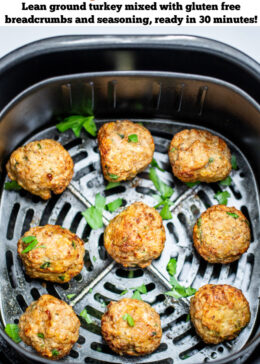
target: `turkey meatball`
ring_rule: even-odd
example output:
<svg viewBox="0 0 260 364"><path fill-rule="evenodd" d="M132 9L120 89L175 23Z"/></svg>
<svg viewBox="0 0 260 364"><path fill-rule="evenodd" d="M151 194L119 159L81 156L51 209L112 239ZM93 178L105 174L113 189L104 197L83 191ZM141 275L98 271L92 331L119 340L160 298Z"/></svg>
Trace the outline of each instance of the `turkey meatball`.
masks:
<svg viewBox="0 0 260 364"><path fill-rule="evenodd" d="M151 133L143 126L126 120L124 121L111 122L103 125L98 132L98 141L104 178L109 181L113 182L118 181L131 180L140 172L144 170L152 161L155 145Z"/></svg>
<svg viewBox="0 0 260 364"><path fill-rule="evenodd" d="M157 312L148 304L139 300L129 298L125 298L117 302L112 302L108 305L106 313L102 316L101 327L102 336L112 350L121 355L127 355L136 356L145 355L153 352L160 344L162 333L160 318Z"/></svg>
<svg viewBox="0 0 260 364"><path fill-rule="evenodd" d="M248 221L242 212L233 207L228 207L224 205L216 205L207 209L196 222L193 232L193 238L195 247L199 254L206 260L211 263L216 263L227 264L239 259L242 254L247 251L250 243L250 230Z"/></svg>
<svg viewBox="0 0 260 364"><path fill-rule="evenodd" d="M205 343L212 344L217 344L226 340L233 340L250 321L250 310L248 302L242 292L238 289L229 285L217 285L207 284L199 289L191 299L190 304L190 314L192 322L198 335L202 338Z"/></svg>
<svg viewBox="0 0 260 364"><path fill-rule="evenodd" d="M199 181L208 183L223 180L228 176L231 170L231 156L229 148L223 140L217 136L212 134L208 131L192 129L190 130L186 129L174 135L169 148L169 157L173 173L177 178L184 182L194 182Z"/></svg>
<svg viewBox="0 0 260 364"><path fill-rule="evenodd" d="M18 253L25 267L26 273L33 278L40 278L49 281L61 283L68 282L82 270L84 262L84 255L85 251L84 247L84 243L77 235L62 227L57 225L45 225L31 228L23 237L18 240Z"/></svg>
<svg viewBox="0 0 260 364"><path fill-rule="evenodd" d="M56 194L61 194L69 184L73 176L73 171L74 165L71 157L61 144L54 140L48 139L36 141L31 142L26 145L19 148L12 153L6 167L9 178L16 181L21 187L35 195L39 196L45 200L50 199L52 190Z"/></svg>
<svg viewBox="0 0 260 364"><path fill-rule="evenodd" d="M80 322L73 310L67 303L52 296L47 294L42 296L28 307L25 312L20 318L19 323L19 333L21 338L27 345L31 346L39 353L46 358L56 360L63 357L69 353L73 345L78 341Z"/></svg>
<svg viewBox="0 0 260 364"><path fill-rule="evenodd" d="M152 260L159 257L163 249L166 235L161 216L154 208L148 206L141 202L135 202L124 210L110 221L109 225L106 227L104 235L104 245L109 255L116 261L126 267L134 267L138 266L142 268L146 267L151 264Z"/></svg>

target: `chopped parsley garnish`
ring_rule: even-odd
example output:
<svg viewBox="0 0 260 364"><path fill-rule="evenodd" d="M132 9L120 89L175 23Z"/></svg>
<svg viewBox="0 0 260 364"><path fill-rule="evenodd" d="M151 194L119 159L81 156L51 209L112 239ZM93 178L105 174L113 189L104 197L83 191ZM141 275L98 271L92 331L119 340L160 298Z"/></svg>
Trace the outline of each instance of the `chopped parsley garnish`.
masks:
<svg viewBox="0 0 260 364"><path fill-rule="evenodd" d="M53 349L55 350L52 350L52 356L58 356L59 355L59 351L57 349Z"/></svg>
<svg viewBox="0 0 260 364"><path fill-rule="evenodd" d="M187 322L191 320L191 317L189 313L186 318L186 322Z"/></svg>
<svg viewBox="0 0 260 364"><path fill-rule="evenodd" d="M201 227L201 223L202 219L200 217L197 221L198 228L199 227Z"/></svg>
<svg viewBox="0 0 260 364"><path fill-rule="evenodd" d="M105 190L113 189L114 188L119 186L120 184L120 182L109 182L105 188Z"/></svg>
<svg viewBox="0 0 260 364"><path fill-rule="evenodd" d="M122 296L126 294L127 292L128 294L128 290L126 289L127 290L123 290L120 294L120 296Z"/></svg>
<svg viewBox="0 0 260 364"><path fill-rule="evenodd" d="M172 188L159 179L159 178L156 173L156 171L154 167L152 167L149 172L149 176L155 187L159 192L163 200L171 197L173 193L174 192Z"/></svg>
<svg viewBox="0 0 260 364"><path fill-rule="evenodd" d="M89 315L86 309L86 307L80 314L80 315L88 324L92 323L92 320Z"/></svg>
<svg viewBox="0 0 260 364"><path fill-rule="evenodd" d="M75 241L72 241L72 246L75 250L76 249L76 245Z"/></svg>
<svg viewBox="0 0 260 364"><path fill-rule="evenodd" d="M50 262L46 262L44 263L39 267L42 269L44 269L50 267L51 263Z"/></svg>
<svg viewBox="0 0 260 364"><path fill-rule="evenodd" d="M168 263L166 268L170 276L174 276L176 273L176 271L177 263L175 258L170 258L169 262Z"/></svg>
<svg viewBox="0 0 260 364"><path fill-rule="evenodd" d="M127 321L127 322L130 327L134 327L135 323L133 317L127 313L125 313L123 317L122 316L123 320Z"/></svg>
<svg viewBox="0 0 260 364"><path fill-rule="evenodd" d="M119 138L124 139L124 134L116 133L121 137Z"/></svg>
<svg viewBox="0 0 260 364"><path fill-rule="evenodd" d="M130 270L128 274L128 278L134 278L134 271L132 270Z"/></svg>
<svg viewBox="0 0 260 364"><path fill-rule="evenodd" d="M17 191L18 191L22 189L22 188L16 181L12 181L10 182L6 182L4 185L4 189L7 190L12 191L10 190Z"/></svg>
<svg viewBox="0 0 260 364"><path fill-rule="evenodd" d="M167 220L172 219L172 214L170 210L170 204L169 204L167 199L164 203L164 205L160 212L160 216L161 216L163 220Z"/></svg>
<svg viewBox="0 0 260 364"><path fill-rule="evenodd" d="M208 161L209 164L214 162L214 158L210 157Z"/></svg>
<svg viewBox="0 0 260 364"><path fill-rule="evenodd" d="M197 181L195 182L185 182L186 185L191 188L201 183L199 182L201 181Z"/></svg>
<svg viewBox="0 0 260 364"><path fill-rule="evenodd" d="M97 259L94 255L93 258L93 262L96 262Z"/></svg>
<svg viewBox="0 0 260 364"><path fill-rule="evenodd" d="M41 144L39 142L37 145L39 149L42 149Z"/></svg>
<svg viewBox="0 0 260 364"><path fill-rule="evenodd" d="M230 193L227 191L218 191L214 196L214 197L219 203L220 204L227 205L228 199L230 197L231 197Z"/></svg>
<svg viewBox="0 0 260 364"><path fill-rule="evenodd" d="M70 300L76 296L76 294L74 293L70 294L69 295L68 293L67 298Z"/></svg>
<svg viewBox="0 0 260 364"><path fill-rule="evenodd" d="M235 219L239 218L239 215L235 214L237 213L226 212L227 214L228 215L234 218Z"/></svg>
<svg viewBox="0 0 260 364"><path fill-rule="evenodd" d="M44 339L44 337L45 337L43 333L39 333L36 335L40 338Z"/></svg>
<svg viewBox="0 0 260 364"><path fill-rule="evenodd" d="M130 142L137 143L138 141L138 135L136 134L132 134L128 136L128 142Z"/></svg>
<svg viewBox="0 0 260 364"><path fill-rule="evenodd" d="M22 252L22 254L24 254L36 248L36 247L38 243L38 241L35 236L25 236L27 237L23 237L22 240L27 246Z"/></svg>
<svg viewBox="0 0 260 364"><path fill-rule="evenodd" d="M161 171L164 172L166 171L160 167L155 159L153 157L151 164L152 167L156 168Z"/></svg>
<svg viewBox="0 0 260 364"><path fill-rule="evenodd" d="M117 199L111 202L106 205L106 209L110 211L110 212L114 212L115 211L120 207L122 206L123 200L120 198Z"/></svg>
<svg viewBox="0 0 260 364"><path fill-rule="evenodd" d="M170 152L174 152L176 149L174 146L170 151Z"/></svg>
<svg viewBox="0 0 260 364"><path fill-rule="evenodd" d="M92 206L84 211L82 214L91 228L95 230L100 228L103 227L103 210L105 206L105 203L106 199L99 193L98 193L95 198L95 206Z"/></svg>
<svg viewBox="0 0 260 364"><path fill-rule="evenodd" d="M93 288L90 288L88 292L89 294L93 292Z"/></svg>
<svg viewBox="0 0 260 364"><path fill-rule="evenodd" d="M66 117L63 121L56 125L56 127L60 132L64 132L69 129L72 129L76 137L79 137L82 129L83 127L91 136L96 136L97 129L96 125L94 121L94 117L93 115L89 116L77 115L72 115L68 117Z"/></svg>
<svg viewBox="0 0 260 364"><path fill-rule="evenodd" d="M227 178L219 182L220 185L225 186L230 186L232 182L232 180L230 176L227 177Z"/></svg>
<svg viewBox="0 0 260 364"><path fill-rule="evenodd" d="M136 299L141 301L142 300L140 292L138 290L134 291L134 292L132 296L132 299Z"/></svg>
<svg viewBox="0 0 260 364"><path fill-rule="evenodd" d="M237 163L236 156L234 155L231 156L231 161L232 169L237 170L238 166L237 168Z"/></svg>
<svg viewBox="0 0 260 364"><path fill-rule="evenodd" d="M147 289L145 285L143 283L142 285L137 287L132 288L130 289L136 290L143 294L146 294L147 293Z"/></svg>
<svg viewBox="0 0 260 364"><path fill-rule="evenodd" d="M57 277L62 281L66 280L65 279L65 276L64 275Z"/></svg>
<svg viewBox="0 0 260 364"><path fill-rule="evenodd" d="M177 262L174 258L171 258L168 263L167 266L167 270L170 276L171 276L170 281L171 286L172 284L172 290L164 293L164 294L175 298L176 299L178 299L182 297L188 297L192 295L196 292L196 289L195 289L191 287L187 287L181 286L178 282L175 277L176 270L176 266Z"/></svg>
<svg viewBox="0 0 260 364"><path fill-rule="evenodd" d="M22 340L21 339L19 335L19 329L18 325L14 324L7 324L5 327L5 331L8 336L16 343L18 343Z"/></svg>
<svg viewBox="0 0 260 364"><path fill-rule="evenodd" d="M108 174L110 178L115 180L119 178L120 177L114 174L108 173L110 174Z"/></svg>

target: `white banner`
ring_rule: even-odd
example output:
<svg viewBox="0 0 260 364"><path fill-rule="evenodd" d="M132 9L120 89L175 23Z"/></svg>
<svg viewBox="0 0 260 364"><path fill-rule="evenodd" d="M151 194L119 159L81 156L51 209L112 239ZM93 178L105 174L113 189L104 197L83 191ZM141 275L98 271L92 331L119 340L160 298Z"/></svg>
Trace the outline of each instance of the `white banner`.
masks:
<svg viewBox="0 0 260 364"><path fill-rule="evenodd" d="M19 25L28 26L36 25L45 26L57 26L62 25L83 26L107 26L111 25L120 27L125 26L139 27L176 26L224 26L255 26L260 24L260 0L201 0L194 1L184 0L177 1L161 0L109 0L105 1L101 0L89 0L85 1L75 0L30 0L26 1L14 0L1 0L0 26L15 26Z"/></svg>

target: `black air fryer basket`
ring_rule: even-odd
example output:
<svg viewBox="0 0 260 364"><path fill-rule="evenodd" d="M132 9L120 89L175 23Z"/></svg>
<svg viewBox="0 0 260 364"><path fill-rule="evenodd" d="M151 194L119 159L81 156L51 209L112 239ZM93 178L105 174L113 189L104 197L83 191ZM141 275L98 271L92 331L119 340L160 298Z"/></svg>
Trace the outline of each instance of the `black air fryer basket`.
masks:
<svg viewBox="0 0 260 364"><path fill-rule="evenodd" d="M245 55L221 43L201 38L182 36L116 36L98 37L71 36L48 39L33 43L10 54L0 61L0 157L2 168L1 187L7 178L4 166L11 151L18 146L32 140L52 138L61 142L70 153L75 163L75 173L70 186L62 195L54 196L47 202L24 191L19 192L2 191L0 211L1 244L0 269L1 284L0 295L1 325L0 334L27 362L52 362L38 356L33 350L22 343L17 346L4 332L3 328L6 323L16 322L30 303L46 292L69 302L78 315L86 306L93 321L91 325L81 322L80 336L69 356L60 362L101 364L110 363L156 363L167 364L184 362L193 364L211 361L218 363L244 363L260 342L258 307L260 267L260 252L257 245L260 237L259 190L257 186L260 179L260 105L260 65ZM93 203L95 194L104 191L104 181L101 171L96 140L83 134L78 139L70 131L60 134L55 127L58 117L70 114L85 113L90 101L92 106L98 127L108 120L127 119L142 122L151 131L155 141L155 158L167 172L158 172L162 180L173 187L173 219L165 222L167 241L162 255L147 269L127 270L111 261L103 248L103 229L90 231L80 212ZM221 187L216 184L200 184L190 189L172 176L167 155L168 147L173 134L188 127L205 128L225 139L238 162L238 170L232 172L232 185L226 188L230 194L229 205L241 209L250 221L252 238L249 250L236 262L226 265L210 265L193 251L191 232L196 219L207 207L217 203L213 196ZM227 283L242 289L249 302L252 316L250 323L235 340L212 346L206 345L199 339L187 318L189 303L187 299L174 302L162 294L169 288L166 266L170 256L177 259L177 279L184 285L191 285L197 288L207 283ZM77 233L86 243L85 265L81 274L68 284L60 285L28 279L16 254L16 241L32 225L44 225L48 223L62 225ZM121 299L120 293L127 288L140 286L144 282L149 293L142 298L154 307L161 316L163 335L160 347L149 356L132 358L118 356L110 350L100 335L100 319L108 301ZM140 200L152 206L156 203L151 196L153 185L146 170L136 178L135 183L127 182L116 188L105 192L107 203L121 196L125 205ZM104 218L108 221L117 214L106 211ZM76 297L69 301L67 295L75 292ZM92 293L85 294L92 287Z"/></svg>

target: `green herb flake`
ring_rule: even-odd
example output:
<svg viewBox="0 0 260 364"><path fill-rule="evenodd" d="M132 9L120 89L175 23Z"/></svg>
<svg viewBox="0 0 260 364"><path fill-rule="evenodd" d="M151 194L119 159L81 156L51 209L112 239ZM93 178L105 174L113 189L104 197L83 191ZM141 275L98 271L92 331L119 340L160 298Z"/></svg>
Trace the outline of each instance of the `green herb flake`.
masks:
<svg viewBox="0 0 260 364"><path fill-rule="evenodd" d="M41 144L39 142L37 145L39 149L42 149Z"/></svg>
<svg viewBox="0 0 260 364"><path fill-rule="evenodd" d="M66 280L65 279L65 276L63 274L62 276L58 276L58 278L62 281Z"/></svg>
<svg viewBox="0 0 260 364"><path fill-rule="evenodd" d="M147 294L147 290L146 285L142 284L141 286L135 287L131 289L136 290L143 294Z"/></svg>
<svg viewBox="0 0 260 364"><path fill-rule="evenodd" d="M201 183L199 182L201 181L198 181L194 182L186 182L185 184L190 188L191 188Z"/></svg>
<svg viewBox="0 0 260 364"><path fill-rule="evenodd" d="M119 135L121 139L124 139L124 134L117 133L118 137Z"/></svg>
<svg viewBox="0 0 260 364"><path fill-rule="evenodd" d="M126 294L127 292L128 294L128 290L126 289L127 290L123 290L120 294L120 296L122 296Z"/></svg>
<svg viewBox="0 0 260 364"><path fill-rule="evenodd" d="M152 333L152 336L156 336L157 334L156 330L155 332L154 330Z"/></svg>
<svg viewBox="0 0 260 364"><path fill-rule="evenodd" d="M232 169L237 170L238 167L237 164L236 156L234 155L231 156L231 161Z"/></svg>
<svg viewBox="0 0 260 364"><path fill-rule="evenodd" d="M227 191L218 191L214 196L214 197L219 203L220 204L227 205L228 199L230 197L231 197L230 193Z"/></svg>
<svg viewBox="0 0 260 364"><path fill-rule="evenodd" d="M80 314L81 317L89 324L93 323L92 322L92 320L89 315L86 309L86 307Z"/></svg>
<svg viewBox="0 0 260 364"><path fill-rule="evenodd" d="M232 180L230 176L227 177L227 178L219 182L221 183L218 183L222 186L230 186L232 182Z"/></svg>
<svg viewBox="0 0 260 364"><path fill-rule="evenodd" d="M228 215L234 218L235 219L239 218L239 215L235 214L237 213L226 212L227 214Z"/></svg>
<svg viewBox="0 0 260 364"><path fill-rule="evenodd" d="M153 157L151 164L152 167L156 168L161 171L164 172L166 171L160 167L155 159Z"/></svg>
<svg viewBox="0 0 260 364"><path fill-rule="evenodd" d="M173 287L173 289L171 291L165 292L165 296L166 295L170 296L176 299L188 297L193 295L196 293L196 289L190 287L176 286L178 287Z"/></svg>
<svg viewBox="0 0 260 364"><path fill-rule="evenodd" d="M120 182L109 182L105 188L105 190L109 190L119 186L120 184Z"/></svg>
<svg viewBox="0 0 260 364"><path fill-rule="evenodd" d="M93 262L96 262L97 259L94 255L92 259L93 259Z"/></svg>
<svg viewBox="0 0 260 364"><path fill-rule="evenodd" d="M22 241L26 244L27 244L27 246L22 252L22 254L24 254L36 248L38 243L38 239L37 241L36 237L32 236L28 236L23 238L22 237Z"/></svg>
<svg viewBox="0 0 260 364"><path fill-rule="evenodd" d="M202 218L200 217L197 221L197 226L200 227L201 227Z"/></svg>
<svg viewBox="0 0 260 364"><path fill-rule="evenodd" d="M169 151L172 152L176 151L176 148L174 147Z"/></svg>
<svg viewBox="0 0 260 364"><path fill-rule="evenodd" d="M208 161L209 165L210 164L214 162L214 158L210 157Z"/></svg>
<svg viewBox="0 0 260 364"><path fill-rule="evenodd" d="M22 187L15 181L10 181L12 182L7 182L4 184L4 188L5 190L14 191L18 191L22 189Z"/></svg>
<svg viewBox="0 0 260 364"><path fill-rule="evenodd" d="M103 227L103 215L102 217L104 206L105 208L105 203L106 199L99 192L95 197L95 206L92 206L84 211L82 214L92 229L95 230Z"/></svg>
<svg viewBox="0 0 260 364"><path fill-rule="evenodd" d="M165 201L164 205L160 213L160 217L161 216L163 220L168 220L172 219L172 214L170 210L170 207L168 201Z"/></svg>
<svg viewBox="0 0 260 364"><path fill-rule="evenodd" d="M42 269L44 269L50 267L51 263L50 262L46 262L44 263L39 267Z"/></svg>
<svg viewBox="0 0 260 364"><path fill-rule="evenodd" d="M106 209L110 211L110 212L114 212L115 211L120 207L122 206L123 200L120 198L117 199L111 202L106 205Z"/></svg>
<svg viewBox="0 0 260 364"><path fill-rule="evenodd" d="M55 350L52 350L52 356L58 356L59 355L59 351L57 349L53 349Z"/></svg>
<svg viewBox="0 0 260 364"><path fill-rule="evenodd" d="M44 339L44 337L45 337L43 333L38 333L37 336L42 339Z"/></svg>
<svg viewBox="0 0 260 364"><path fill-rule="evenodd" d="M138 141L138 135L136 134L132 134L128 136L128 142L130 142L137 143Z"/></svg>
<svg viewBox="0 0 260 364"><path fill-rule="evenodd" d="M134 327L135 325L135 323L133 317L127 313L122 317L123 319L123 320L127 321L127 322L130 327Z"/></svg>
<svg viewBox="0 0 260 364"><path fill-rule="evenodd" d="M138 290L134 291L134 292L131 298L134 299L140 300L141 301L142 300L140 292Z"/></svg>
<svg viewBox="0 0 260 364"><path fill-rule="evenodd" d="M151 167L149 171L149 176L155 187L159 192L162 198L163 199L167 199L171 197L173 193L174 192L172 188L159 179L159 178L154 167Z"/></svg>
<svg viewBox="0 0 260 364"><path fill-rule="evenodd" d="M34 241L35 239L36 241L36 237L34 236L25 236L27 237L23 237L21 240L26 244L28 244Z"/></svg>
<svg viewBox="0 0 260 364"><path fill-rule="evenodd" d="M71 293L73 294L68 294L67 297L70 301L72 299L77 295L75 293Z"/></svg>
<svg viewBox="0 0 260 364"><path fill-rule="evenodd" d="M94 117L93 115L89 116L77 115L71 115L58 124L57 123L56 127L60 132L64 132L69 129L72 129L76 137L79 137L82 129L83 127L91 136L96 136L97 129L96 125L94 121Z"/></svg>
<svg viewBox="0 0 260 364"><path fill-rule="evenodd" d="M189 322L191 319L191 317L189 313L186 318L186 322Z"/></svg>
<svg viewBox="0 0 260 364"><path fill-rule="evenodd" d="M16 343L22 342L21 341L21 339L19 335L19 329L18 325L14 324L7 324L5 327L5 331L8 336Z"/></svg>
<svg viewBox="0 0 260 364"><path fill-rule="evenodd" d="M130 270L128 274L128 278L134 278L134 271L132 270Z"/></svg>
<svg viewBox="0 0 260 364"><path fill-rule="evenodd" d="M109 173L108 175L110 178L115 180L119 178L117 175Z"/></svg>
<svg viewBox="0 0 260 364"><path fill-rule="evenodd" d="M76 249L76 245L75 241L72 241L72 246L75 250Z"/></svg>
<svg viewBox="0 0 260 364"><path fill-rule="evenodd" d="M174 276L176 273L177 262L175 258L170 258L169 262L168 263L166 268L170 276Z"/></svg>
<svg viewBox="0 0 260 364"><path fill-rule="evenodd" d="M93 288L90 288L88 292L90 295L93 291Z"/></svg>

